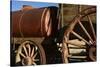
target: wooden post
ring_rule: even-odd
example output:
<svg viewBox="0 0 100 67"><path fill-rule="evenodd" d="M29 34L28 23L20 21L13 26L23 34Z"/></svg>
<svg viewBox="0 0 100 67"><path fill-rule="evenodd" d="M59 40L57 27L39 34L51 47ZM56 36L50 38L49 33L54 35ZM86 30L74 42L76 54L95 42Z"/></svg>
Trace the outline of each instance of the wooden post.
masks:
<svg viewBox="0 0 100 67"><path fill-rule="evenodd" d="M80 5L78 5L78 15L82 10L82 6Z"/></svg>

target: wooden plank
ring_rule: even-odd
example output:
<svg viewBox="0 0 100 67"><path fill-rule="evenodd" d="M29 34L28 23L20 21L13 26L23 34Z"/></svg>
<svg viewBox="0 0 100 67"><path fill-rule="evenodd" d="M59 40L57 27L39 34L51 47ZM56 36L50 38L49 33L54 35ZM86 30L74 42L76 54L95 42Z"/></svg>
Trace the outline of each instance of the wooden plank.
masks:
<svg viewBox="0 0 100 67"><path fill-rule="evenodd" d="M69 58L75 58L82 59L80 58L84 59L88 57L86 56L72 56Z"/></svg>
<svg viewBox="0 0 100 67"><path fill-rule="evenodd" d="M67 47L70 49L86 49L86 47Z"/></svg>

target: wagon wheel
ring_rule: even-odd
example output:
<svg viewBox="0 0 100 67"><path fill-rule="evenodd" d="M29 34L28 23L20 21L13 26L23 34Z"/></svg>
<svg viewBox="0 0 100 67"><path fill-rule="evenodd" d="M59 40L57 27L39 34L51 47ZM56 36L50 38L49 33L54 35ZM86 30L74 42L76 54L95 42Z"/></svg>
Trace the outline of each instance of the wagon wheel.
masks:
<svg viewBox="0 0 100 67"><path fill-rule="evenodd" d="M82 47L86 47L84 46L88 47L87 50L87 54L89 58L93 61L96 61L96 28L95 30L96 26L97 25L93 25L94 23L92 22L96 22L95 23L97 22L93 20L94 18L92 17L96 17L96 8L94 7L92 7L84 10L72 20L70 25L69 26L65 31L63 39L63 41L62 45L63 43L62 48L62 58L64 63L68 63L69 62L68 58L72 55L69 54L69 50L68 45L71 44L75 46Z"/></svg>
<svg viewBox="0 0 100 67"><path fill-rule="evenodd" d="M24 42L19 46L18 51L16 55L16 63L20 63L22 65L36 65L45 64L46 63L46 59L44 51L41 45L38 45L36 44L32 41L26 41Z"/></svg>

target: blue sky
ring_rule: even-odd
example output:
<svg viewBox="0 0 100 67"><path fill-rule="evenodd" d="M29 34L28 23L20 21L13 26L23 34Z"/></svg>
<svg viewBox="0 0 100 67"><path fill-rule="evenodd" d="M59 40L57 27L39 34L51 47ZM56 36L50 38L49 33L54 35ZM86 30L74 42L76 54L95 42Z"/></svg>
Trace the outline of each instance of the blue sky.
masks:
<svg viewBox="0 0 100 67"><path fill-rule="evenodd" d="M11 11L21 10L19 9L21 9L23 5L31 5L31 6L39 8L40 7L53 6L58 6L58 4L54 3L41 2L38 2L34 1L36 2L30 1L21 1L15 0L11 0Z"/></svg>

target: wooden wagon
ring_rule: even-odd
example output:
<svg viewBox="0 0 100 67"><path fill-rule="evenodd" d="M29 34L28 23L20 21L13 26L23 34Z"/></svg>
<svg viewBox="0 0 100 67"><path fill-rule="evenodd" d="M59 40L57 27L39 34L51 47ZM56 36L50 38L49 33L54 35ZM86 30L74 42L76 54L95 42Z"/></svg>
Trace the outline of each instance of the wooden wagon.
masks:
<svg viewBox="0 0 100 67"><path fill-rule="evenodd" d="M54 58L50 60L51 59L47 57L50 57L51 56L56 57L55 55L53 56L52 54L56 54L56 49L60 54L62 58L61 59L63 63L68 63L71 57L72 58L79 58L84 59L85 57L85 61L96 61L96 33L95 27L97 25L93 25L93 23L91 17L96 17L96 7L91 7L81 11L75 16L71 22L62 28L61 25L61 16L58 9L60 8L58 8L53 6L49 7L39 8L33 8L30 6L24 6L24 8L22 10L11 12L11 37L11 44L12 44L11 48L11 52L14 51L15 55L15 64L26 65L31 65L46 64L47 62L47 60L53 62ZM83 52L84 55L85 53L85 56L79 55L80 56L75 55L75 53L73 49L81 49L83 50L84 48L86 53ZM58 46L54 48L53 47L52 45ZM47 52L51 52L51 55L49 56L49 53ZM49 46L47 45L51 45L51 47ZM79 50L77 51L81 52ZM47 46L42 46L45 45ZM44 49L45 48L47 49ZM90 59L87 59L88 58Z"/></svg>

